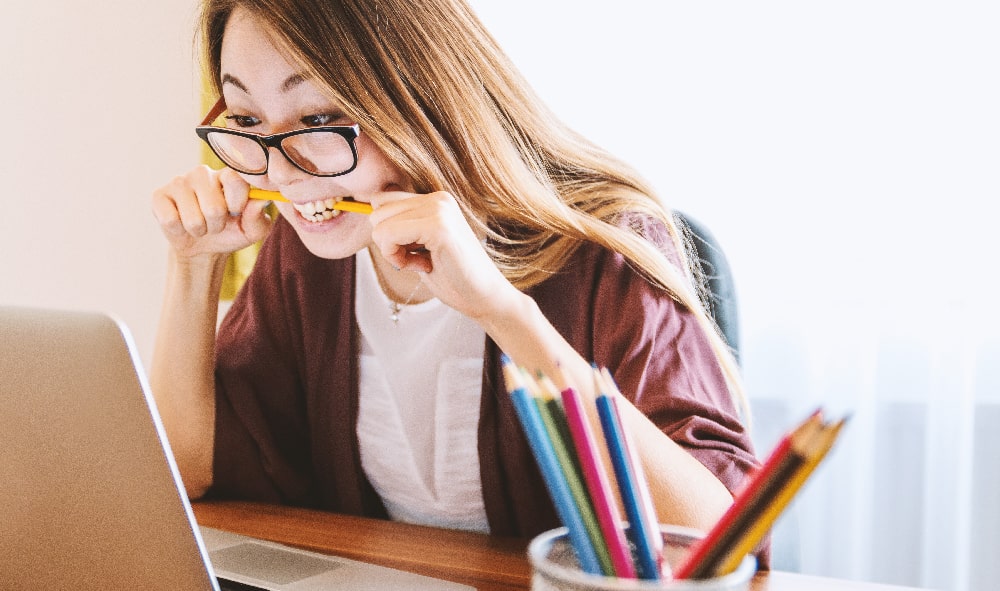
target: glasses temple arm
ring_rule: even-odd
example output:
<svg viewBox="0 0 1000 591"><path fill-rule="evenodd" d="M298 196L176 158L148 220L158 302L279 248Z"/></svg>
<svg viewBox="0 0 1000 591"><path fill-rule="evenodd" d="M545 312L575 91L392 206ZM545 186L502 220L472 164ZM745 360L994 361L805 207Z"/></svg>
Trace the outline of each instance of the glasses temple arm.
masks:
<svg viewBox="0 0 1000 591"><path fill-rule="evenodd" d="M200 125L205 126L209 125L224 112L227 108L224 97L219 96L219 98L206 115Z"/></svg>

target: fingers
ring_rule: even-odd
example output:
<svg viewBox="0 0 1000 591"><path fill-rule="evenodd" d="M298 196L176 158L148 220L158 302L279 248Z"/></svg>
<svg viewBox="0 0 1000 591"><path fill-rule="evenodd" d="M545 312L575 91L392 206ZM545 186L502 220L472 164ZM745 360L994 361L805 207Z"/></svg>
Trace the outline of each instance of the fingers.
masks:
<svg viewBox="0 0 1000 591"><path fill-rule="evenodd" d="M372 225L372 239L384 258L397 268L426 273L435 272L443 265L457 271L471 265L481 265L490 262L457 201L449 192L441 191L420 196L404 192L386 192L372 197L374 210L370 218Z"/></svg>
<svg viewBox="0 0 1000 591"><path fill-rule="evenodd" d="M383 193L371 198L374 210L369 218L372 224L372 240L379 254L396 268L424 273L422 280L435 296L452 308L473 319L496 318L511 299L505 295L518 292L493 262L456 199L451 194L443 191L419 196L411 193ZM423 250L414 249L418 244Z"/></svg>
<svg viewBox="0 0 1000 591"><path fill-rule="evenodd" d="M410 244L404 246L397 250L397 253L390 261L400 269L422 273L429 273L433 271L433 263L430 251L419 244Z"/></svg>
<svg viewBox="0 0 1000 591"><path fill-rule="evenodd" d="M431 255L426 245L427 240L439 230L438 222L435 218L434 195L416 195L412 193L400 191L392 191L373 195L371 199L373 210L369 220L373 228L371 237L385 259L397 268L421 272L430 272L433 268Z"/></svg>
<svg viewBox="0 0 1000 591"><path fill-rule="evenodd" d="M211 230L217 232L224 225L225 220L221 219L220 212L228 213L220 186L217 181L215 173L203 165L184 175L176 177L163 187L154 192L153 204L154 214L168 235L176 236L187 234L197 237L203 236Z"/></svg>
<svg viewBox="0 0 1000 591"><path fill-rule="evenodd" d="M236 172L227 168L219 172L218 179L222 186L224 199L226 204L228 216L237 216L242 213L246 207L249 200L248 186L244 179L239 176Z"/></svg>
<svg viewBox="0 0 1000 591"><path fill-rule="evenodd" d="M176 177L165 186L154 191L152 205L154 215L168 239L179 240L191 235L203 235L207 228L205 220L199 209L190 205L197 202L196 194L184 177Z"/></svg>
<svg viewBox="0 0 1000 591"><path fill-rule="evenodd" d="M182 218L185 222L185 227L191 235L199 237L220 232L226 226L229 210L219 180L218 174L213 171L203 172L208 169L199 168L197 173L190 178L190 188L193 193L178 201L178 205Z"/></svg>
<svg viewBox="0 0 1000 591"><path fill-rule="evenodd" d="M257 242L264 239L270 230L273 224L273 220L268 216L266 212L269 202L263 201L255 201L247 204L243 210L241 216L241 222L242 232L250 243Z"/></svg>
<svg viewBox="0 0 1000 591"><path fill-rule="evenodd" d="M389 190L373 194L369 198L374 210L378 209L391 203L403 203L408 201L412 198L419 195L412 192L397 190Z"/></svg>
<svg viewBox="0 0 1000 591"><path fill-rule="evenodd" d="M186 255L233 252L264 237L272 222L264 212L267 202L248 204L248 184L230 169L215 171L205 166L199 166L186 174L176 177L166 185L154 192L152 203L153 212L165 235L177 251Z"/></svg>

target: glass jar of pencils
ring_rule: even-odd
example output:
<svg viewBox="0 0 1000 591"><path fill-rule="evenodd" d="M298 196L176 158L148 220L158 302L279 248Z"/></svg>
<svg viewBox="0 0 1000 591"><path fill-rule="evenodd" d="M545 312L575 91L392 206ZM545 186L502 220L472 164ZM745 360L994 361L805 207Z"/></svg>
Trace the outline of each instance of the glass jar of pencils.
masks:
<svg viewBox="0 0 1000 591"><path fill-rule="evenodd" d="M533 539L528 548L528 555L533 569L531 590L536 591L707 591L747 591L750 587L750 582L756 571L756 559L751 555L744 556L733 571L717 577L697 579L675 579L670 576L670 569L682 560L691 545L703 537L702 533L688 528L666 525L661 525L663 540L662 556L665 563L663 574L659 579L618 577L587 573L581 570L568 536L568 530L563 527L545 532Z"/></svg>

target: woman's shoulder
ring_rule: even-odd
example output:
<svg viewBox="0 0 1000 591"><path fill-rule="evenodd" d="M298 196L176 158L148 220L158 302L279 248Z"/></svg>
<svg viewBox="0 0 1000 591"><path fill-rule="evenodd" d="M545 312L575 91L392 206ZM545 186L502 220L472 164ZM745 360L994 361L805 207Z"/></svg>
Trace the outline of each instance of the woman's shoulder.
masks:
<svg viewBox="0 0 1000 591"><path fill-rule="evenodd" d="M635 212L629 212L620 216L616 222L618 226L633 232L650 243L668 259L671 264L678 268L682 267L682 258L677 245L684 243L680 236L676 241L673 233L678 231L677 225L672 220L670 225L663 219L647 213Z"/></svg>
<svg viewBox="0 0 1000 591"><path fill-rule="evenodd" d="M553 278L581 278L591 273L603 275L619 275L629 278L642 275L623 253L595 241L582 241L566 262L561 271L553 275ZM675 241L673 234L677 227L671 228L663 219L642 212L630 212L619 216L612 222L615 226L646 242L656 252L681 273L685 273L678 245L684 243L679 240Z"/></svg>
<svg viewBox="0 0 1000 591"><path fill-rule="evenodd" d="M592 305L597 302L606 305L617 301L624 308L631 305L646 310L651 306L674 308L680 304L668 291L655 284L623 253L593 241L582 241L559 269L530 291L535 300L572 302L576 306ZM679 275L687 274L681 266L681 257L668 225L662 220L652 216L638 213L620 217L615 223L647 242L676 269Z"/></svg>

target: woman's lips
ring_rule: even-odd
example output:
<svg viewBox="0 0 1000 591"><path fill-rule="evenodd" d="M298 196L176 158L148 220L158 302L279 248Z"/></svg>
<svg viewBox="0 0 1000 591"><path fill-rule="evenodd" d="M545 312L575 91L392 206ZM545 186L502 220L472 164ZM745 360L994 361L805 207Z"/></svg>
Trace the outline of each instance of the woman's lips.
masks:
<svg viewBox="0 0 1000 591"><path fill-rule="evenodd" d="M330 199L313 201L305 203L292 203L293 206L303 219L315 223L320 223L341 215L341 211L334 208L339 199L329 198Z"/></svg>

